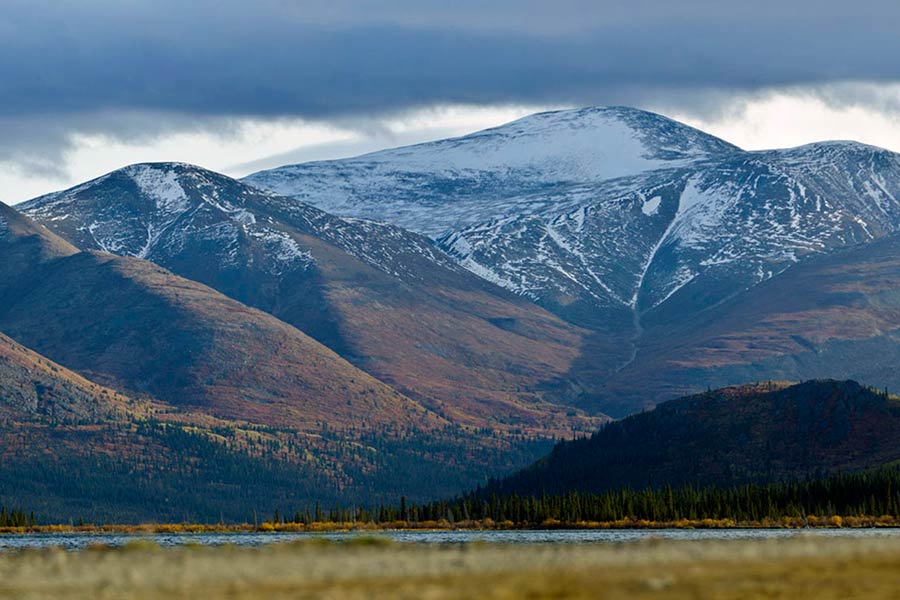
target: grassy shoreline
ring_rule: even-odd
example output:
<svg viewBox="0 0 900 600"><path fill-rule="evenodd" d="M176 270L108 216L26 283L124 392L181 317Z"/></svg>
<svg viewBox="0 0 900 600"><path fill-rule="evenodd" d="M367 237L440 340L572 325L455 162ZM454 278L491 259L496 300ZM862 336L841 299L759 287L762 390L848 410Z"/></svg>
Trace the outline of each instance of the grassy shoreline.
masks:
<svg viewBox="0 0 900 600"><path fill-rule="evenodd" d="M490 520L451 523L447 521L425 521L416 523L400 521L382 523L338 522L295 523L227 524L206 524L194 523L77 525L57 524L16 527L0 527L0 535L45 534L166 534L189 533L303 533L405 531L456 531L553 530L586 530L741 529L829 529L900 528L900 518L889 516L832 516L787 517L779 520L743 521L716 519L683 520L666 522L629 519L610 522L581 521L577 522L563 522L551 519L540 523L516 523L509 521L497 522Z"/></svg>

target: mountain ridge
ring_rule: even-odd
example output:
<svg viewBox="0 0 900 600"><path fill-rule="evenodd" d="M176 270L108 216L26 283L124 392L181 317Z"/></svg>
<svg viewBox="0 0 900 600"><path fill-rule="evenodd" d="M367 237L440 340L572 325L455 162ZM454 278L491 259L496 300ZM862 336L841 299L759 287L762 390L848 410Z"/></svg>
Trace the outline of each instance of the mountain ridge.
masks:
<svg viewBox="0 0 900 600"><path fill-rule="evenodd" d="M192 169L189 180L217 178L214 186L184 185L233 205L207 221L178 221L174 230L230 228L234 245L212 239L187 247L182 237L153 236L162 226L143 224L127 236L130 246L119 253L139 254L149 239L156 239L156 262L290 322L381 379L440 410L452 410L453 387L478 381L467 395L490 394L475 410L483 417L498 410L533 423L532 395L510 390L539 390L539 400L619 416L700 387L703 371L675 373L671 383L643 377L625 394L620 386L629 374L651 372L666 358L654 350L663 332L698 322L770 280L793 278L793 267L900 232L900 155L854 142L819 142L790 149L749 152L660 115L628 108L589 108L536 114L483 132L346 159L283 167L284 183L299 192L293 199L253 189L221 176ZM96 181L24 204L25 211L64 237L90 237L103 230L103 206L147 201L148 196ZM171 202L167 170L193 167L136 165L128 169L158 170L152 210L164 215ZM279 257L275 237L295 250L296 276L264 267ZM480 340L503 336L503 355L516 357L506 368L496 362L488 379L478 366L499 354ZM811 355L848 340L862 353L866 328L812 344ZM778 356L715 374L716 384L742 383L741 379L719 379L724 373L767 373ZM813 360L803 360L783 375L800 379L823 374ZM120 244L128 219L110 218L109 241ZM238 252L234 270L221 268L225 246ZM450 313L470 315L452 326L439 324ZM547 378L521 377L525 371L546 371ZM893 378L878 375L872 383L893 385ZM267 178L253 175L244 180L264 186ZM338 217L312 207L307 201L338 212ZM731 359L739 361L750 355L737 349ZM816 295L822 290L793 290L798 294ZM515 343L526 350L509 355Z"/></svg>
<svg viewBox="0 0 900 600"><path fill-rule="evenodd" d="M136 164L67 190L39 198L20 206L25 213L80 245L146 258L187 278L204 283L241 302L263 310L307 333L357 366L446 417L470 425L562 434L573 426L587 429L594 417L580 414L566 398L571 395L563 378L575 359L585 332L461 268L427 239L388 224L336 218L308 205L289 201L213 172L183 164ZM288 263L281 260L283 247L290 250Z"/></svg>

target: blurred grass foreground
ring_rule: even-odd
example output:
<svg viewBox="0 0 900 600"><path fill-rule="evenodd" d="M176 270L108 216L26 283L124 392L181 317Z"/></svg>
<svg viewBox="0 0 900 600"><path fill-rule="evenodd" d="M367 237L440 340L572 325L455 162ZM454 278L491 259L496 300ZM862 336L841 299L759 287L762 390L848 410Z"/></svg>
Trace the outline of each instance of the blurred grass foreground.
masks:
<svg viewBox="0 0 900 600"><path fill-rule="evenodd" d="M648 541L635 543L581 545L573 544L509 545L487 544L429 545L392 543L372 537L337 543L321 540L248 548L230 546L161 548L148 541L138 541L117 549L101 546L75 552L57 548L0 553L0 599L155 599L386 598L432 599L455 598L604 598L615 599L672 598L896 598L900 585L900 538L828 538L804 535L789 539L742 541Z"/></svg>

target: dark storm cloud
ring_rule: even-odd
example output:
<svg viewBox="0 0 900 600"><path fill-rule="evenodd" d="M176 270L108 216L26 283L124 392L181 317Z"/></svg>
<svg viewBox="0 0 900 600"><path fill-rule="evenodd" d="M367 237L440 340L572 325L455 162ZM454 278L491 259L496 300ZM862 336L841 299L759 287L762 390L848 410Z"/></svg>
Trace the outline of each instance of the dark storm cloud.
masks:
<svg viewBox="0 0 900 600"><path fill-rule="evenodd" d="M720 95L790 85L816 85L841 80L900 81L899 3L894 0L861 2L799 1L714 2L706 0L585 2L580 0L415 2L396 0L376 2L258 0L254 1L92 0L5 0L0 19L0 134L7 149L13 139L34 144L71 130L102 131L123 136L136 135L121 117L110 120L103 115L146 114L141 131L171 126L170 118L207 120L235 116L360 117L445 102L669 105L688 111L715 110Z"/></svg>

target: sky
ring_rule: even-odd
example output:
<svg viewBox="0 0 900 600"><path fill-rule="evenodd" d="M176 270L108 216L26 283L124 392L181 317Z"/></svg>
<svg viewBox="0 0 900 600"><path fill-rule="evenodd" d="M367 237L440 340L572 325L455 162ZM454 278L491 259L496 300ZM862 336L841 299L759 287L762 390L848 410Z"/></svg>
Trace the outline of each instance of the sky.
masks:
<svg viewBox="0 0 900 600"><path fill-rule="evenodd" d="M72 185L133 162L174 160L193 163L237 176L287 163L349 156L382 148L468 133L541 110L593 105L628 105L664 113L749 149L784 147L828 139L853 139L900 151L900 3L895 0L757 0L753 2L725 0L558 0L352 1L340 0L4 0L0 16L0 200L13 203Z"/></svg>

